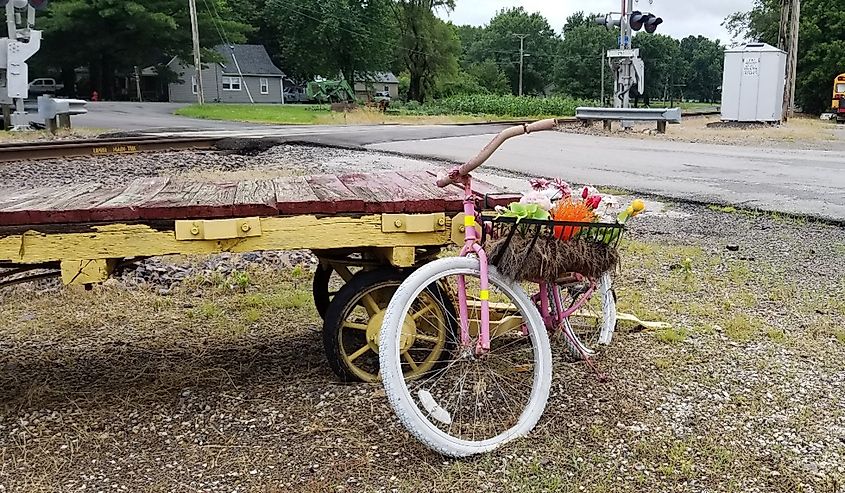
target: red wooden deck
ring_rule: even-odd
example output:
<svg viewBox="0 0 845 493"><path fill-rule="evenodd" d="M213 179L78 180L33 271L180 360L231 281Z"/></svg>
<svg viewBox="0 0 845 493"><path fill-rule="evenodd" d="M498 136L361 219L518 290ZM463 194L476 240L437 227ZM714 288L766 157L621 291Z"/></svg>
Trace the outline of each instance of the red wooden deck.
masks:
<svg viewBox="0 0 845 493"><path fill-rule="evenodd" d="M265 180L213 183L205 183L165 177L140 178L121 188L107 188L97 184L74 185L60 188L34 189L11 193L0 193L0 226L104 222L136 222L166 220L313 214L326 215L348 213L421 213L462 211L463 189L457 186L437 188L433 172L400 172L369 173L368 174L322 175L288 177ZM473 189L480 197L500 191L491 185L474 179ZM519 198L514 195L498 195L488 199L488 206L508 203Z"/></svg>

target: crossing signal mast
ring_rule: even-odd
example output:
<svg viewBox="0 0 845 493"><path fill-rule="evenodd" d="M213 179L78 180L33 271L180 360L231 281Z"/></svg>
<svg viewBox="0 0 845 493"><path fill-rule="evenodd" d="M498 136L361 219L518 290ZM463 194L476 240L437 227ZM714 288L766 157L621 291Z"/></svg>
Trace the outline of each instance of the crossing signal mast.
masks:
<svg viewBox="0 0 845 493"><path fill-rule="evenodd" d="M41 31L34 29L36 12L47 8L48 0L0 0L0 8L4 9L6 14L7 36L0 38L0 104L4 109L5 126L9 126L9 117L13 126L23 126L29 124L24 107L24 101L29 95L29 78L27 61L39 50L41 42Z"/></svg>
<svg viewBox="0 0 845 493"><path fill-rule="evenodd" d="M622 12L615 12L596 18L595 22L609 29L618 27L620 29L619 48L607 52L608 62L614 76L614 87L613 108L631 108L631 91L636 90L638 94L643 94L645 87L644 61L639 57L639 49L632 49L632 42L633 32L644 29L649 33L654 33L664 20L651 13L633 9L635 0L622 0ZM622 121L623 128L628 128L632 126L630 122ZM649 4L653 4L653 0L649 0Z"/></svg>

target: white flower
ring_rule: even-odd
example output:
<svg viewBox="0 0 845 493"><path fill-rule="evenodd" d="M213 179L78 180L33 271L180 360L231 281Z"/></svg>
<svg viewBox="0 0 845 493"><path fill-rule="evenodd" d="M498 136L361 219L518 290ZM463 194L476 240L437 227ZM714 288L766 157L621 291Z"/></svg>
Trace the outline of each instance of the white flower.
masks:
<svg viewBox="0 0 845 493"><path fill-rule="evenodd" d="M549 211L552 207L551 199L542 192L533 191L524 195L520 201L521 204L535 204L539 206L542 210Z"/></svg>

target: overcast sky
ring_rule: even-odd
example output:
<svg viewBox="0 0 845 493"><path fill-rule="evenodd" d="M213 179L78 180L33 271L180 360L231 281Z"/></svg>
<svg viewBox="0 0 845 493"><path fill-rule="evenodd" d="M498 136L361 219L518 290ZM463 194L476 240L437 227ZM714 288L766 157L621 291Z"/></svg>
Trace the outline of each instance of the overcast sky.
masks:
<svg viewBox="0 0 845 493"><path fill-rule="evenodd" d="M721 24L726 16L737 11L750 10L754 0L707 0L701 1L682 0L635 0L635 10L650 11L664 19L665 23L657 31L680 38L700 34L713 38L719 38L725 45L730 42L729 36ZM568 15L580 10L604 13L621 10L621 0L456 0L456 9L449 14L441 13L441 17L451 20L456 24L484 25L488 23L498 10L521 5L529 12L539 12L547 18L554 29L559 33Z"/></svg>

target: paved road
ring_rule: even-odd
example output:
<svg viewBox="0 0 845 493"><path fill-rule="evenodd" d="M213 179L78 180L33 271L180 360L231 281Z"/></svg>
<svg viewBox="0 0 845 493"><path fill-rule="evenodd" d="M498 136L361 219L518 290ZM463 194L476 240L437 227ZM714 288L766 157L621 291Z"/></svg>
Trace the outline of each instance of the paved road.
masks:
<svg viewBox="0 0 845 493"><path fill-rule="evenodd" d="M492 157L486 166L533 175L560 177L573 182L613 186L675 198L708 202L736 204L744 207L811 215L845 222L845 151L794 150L670 142L593 136L552 132L544 132L516 138L509 141ZM369 145L370 149L462 162L470 158L489 141L490 135L420 141L393 142ZM831 143L831 148L842 149L840 145Z"/></svg>

